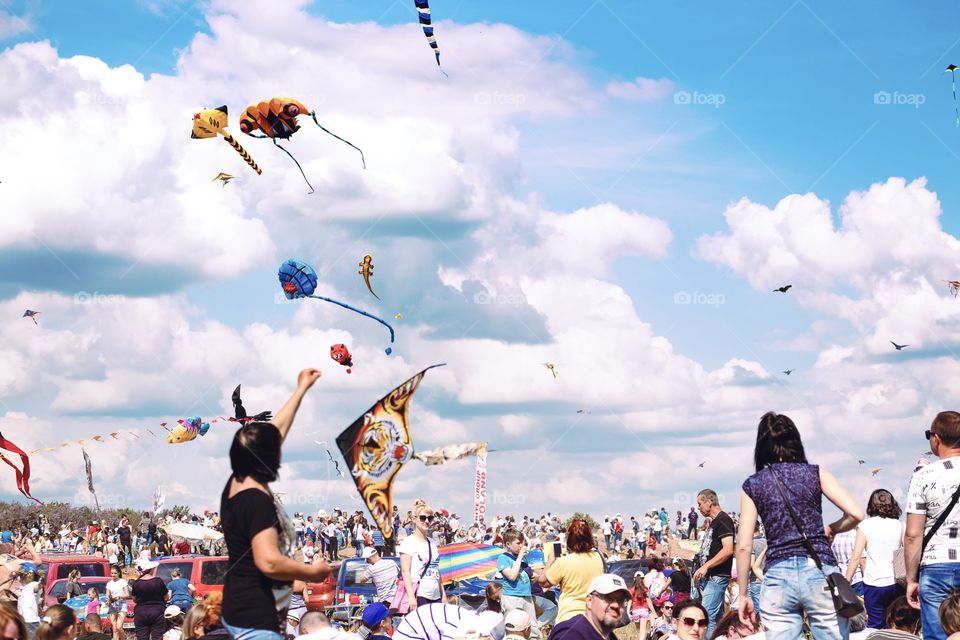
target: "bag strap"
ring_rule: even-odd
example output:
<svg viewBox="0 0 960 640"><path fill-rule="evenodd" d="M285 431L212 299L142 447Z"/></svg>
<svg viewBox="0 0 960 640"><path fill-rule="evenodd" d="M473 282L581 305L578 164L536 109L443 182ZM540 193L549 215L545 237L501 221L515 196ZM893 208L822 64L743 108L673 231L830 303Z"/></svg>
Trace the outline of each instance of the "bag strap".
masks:
<svg viewBox="0 0 960 640"><path fill-rule="evenodd" d="M425 564L420 576L420 581L424 578L427 572L432 561L432 547L433 545L432 540L427 539L428 545L428 558L426 564Z"/></svg>
<svg viewBox="0 0 960 640"><path fill-rule="evenodd" d="M820 570L823 571L822 563L802 527L799 519L793 509L788 499L778 476L770 465L768 468L775 481L776 485L786 507L801 537L803 544Z"/></svg>
<svg viewBox="0 0 960 640"><path fill-rule="evenodd" d="M960 499L960 483L953 494L953 495L949 504L942 512L928 533L923 538L921 550L921 558L927 546L932 538L945 521Z"/></svg>

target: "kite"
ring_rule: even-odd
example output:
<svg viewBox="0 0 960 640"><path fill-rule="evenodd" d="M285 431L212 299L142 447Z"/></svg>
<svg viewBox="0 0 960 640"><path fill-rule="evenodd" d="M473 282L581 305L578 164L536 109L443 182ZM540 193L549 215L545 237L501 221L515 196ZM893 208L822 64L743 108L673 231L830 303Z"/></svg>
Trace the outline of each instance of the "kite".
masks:
<svg viewBox="0 0 960 640"><path fill-rule="evenodd" d="M897 351L901 351L902 349L910 346L911 345L903 344L905 345L900 345L892 341L889 342L894 346Z"/></svg>
<svg viewBox="0 0 960 640"><path fill-rule="evenodd" d="M958 107L956 87L955 76L955 72L959 67L951 63L945 70L945 72L951 72L951 78L953 97L955 105L956 125L960 128L960 107Z"/></svg>
<svg viewBox="0 0 960 640"><path fill-rule="evenodd" d="M956 298L960 292L960 281L954 280L944 280L948 285L950 292Z"/></svg>
<svg viewBox="0 0 960 640"><path fill-rule="evenodd" d="M796 370L794 369L789 369L788 370L784 370L781 372L788 376L790 375Z"/></svg>
<svg viewBox="0 0 960 640"><path fill-rule="evenodd" d="M114 439L118 439L118 436L119 432L111 432L109 435Z"/></svg>
<svg viewBox="0 0 960 640"><path fill-rule="evenodd" d="M392 513L392 482L401 467L413 457L413 447L408 426L409 403L428 369L445 365L437 364L426 368L401 384L379 400L336 438L337 445L346 462L347 467L361 497L387 542L393 539Z"/></svg>
<svg viewBox="0 0 960 640"><path fill-rule="evenodd" d="M28 317L32 319L34 323L38 325L36 318L36 316L41 312L28 309L24 311L22 318L23 317Z"/></svg>
<svg viewBox="0 0 960 640"><path fill-rule="evenodd" d="M26 497L43 506L43 503L31 495L29 486L30 472L30 467L29 456L18 447L0 434L0 449L10 452L19 456L21 460L21 468L18 468L15 463L6 456L0 453L0 458L6 464L14 470L18 490Z"/></svg>
<svg viewBox="0 0 960 640"><path fill-rule="evenodd" d="M786 293L793 286L790 284L783 286L773 290L773 292L777 292Z"/></svg>
<svg viewBox="0 0 960 640"><path fill-rule="evenodd" d="M100 509L93 482L92 469L92 465L91 460L85 449L82 448L82 452L85 466L85 470L88 482L88 490L94 496L97 511L99 512Z"/></svg>
<svg viewBox="0 0 960 640"><path fill-rule="evenodd" d="M301 115L310 115L319 128L360 152L363 168L366 168L364 155L361 149L350 142L333 133L321 125L317 119L315 111L309 111L304 104L291 98L275 97L250 106L244 111L240 118L240 128L242 132L256 138L268 138L294 161L311 190L310 193L315 192L299 163L291 153L277 143L277 139L288 140L301 128L295 119ZM263 135L255 134L259 130Z"/></svg>
<svg viewBox="0 0 960 640"><path fill-rule="evenodd" d="M496 572L498 557L504 553L503 547L467 542L461 542L439 547L439 569L443 583L477 577L483 577Z"/></svg>
<svg viewBox="0 0 960 640"><path fill-rule="evenodd" d="M329 448L326 447L326 442L317 441L313 441L320 446L324 448L328 455L329 461L333 463L335 467L338 476L343 478L343 474L339 466L339 462L333 458L332 453Z"/></svg>
<svg viewBox="0 0 960 640"><path fill-rule="evenodd" d="M344 344L335 344L330 347L330 357L340 365L347 367L346 371L348 374L352 373L352 357L347 348Z"/></svg>
<svg viewBox="0 0 960 640"><path fill-rule="evenodd" d="M871 474L873 478L874 477L878 475L882 469L883 468L875 468L871 470Z"/></svg>
<svg viewBox="0 0 960 640"><path fill-rule="evenodd" d="M225 187L228 183L237 178L229 174L221 172L214 178L211 182L218 180L222 181L222 187Z"/></svg>
<svg viewBox="0 0 960 640"><path fill-rule="evenodd" d="M865 464L865 460L861 459L858 459L858 463L859 465L863 465Z"/></svg>
<svg viewBox="0 0 960 640"><path fill-rule="evenodd" d="M178 425L171 430L166 439L167 444L174 444L188 442L206 434L209 429L209 423L203 422L199 416L194 416L190 418L178 420Z"/></svg>
<svg viewBox="0 0 960 640"><path fill-rule="evenodd" d="M244 160L258 175L263 173L257 164L246 151L225 128L228 123L228 116L227 105L212 109L208 109L194 115L191 139L205 139L214 138L219 134L237 151Z"/></svg>
<svg viewBox="0 0 960 640"><path fill-rule="evenodd" d="M235 418L229 420L243 423L250 422L269 422L272 418L272 412L268 411L261 412L249 418L240 398L241 385L239 383L232 395L232 401L235 411Z"/></svg>
<svg viewBox="0 0 960 640"><path fill-rule="evenodd" d="M362 276L368 290L374 297L380 300L379 296L373 291L370 283L370 279L373 275L374 266L372 262L372 254L365 254L362 259L362 261L357 265L361 268L357 273Z"/></svg>
<svg viewBox="0 0 960 640"><path fill-rule="evenodd" d="M430 451L414 453L413 457L428 466L441 465L451 461L459 460L471 455L476 455L478 451L486 446L486 443L468 443L459 445L451 445L444 447L439 447Z"/></svg>
<svg viewBox="0 0 960 640"><path fill-rule="evenodd" d="M705 464L706 461L704 461L699 464L698 463L698 468L704 468Z"/></svg>
<svg viewBox="0 0 960 640"><path fill-rule="evenodd" d="M101 435L97 435L92 438L95 441L103 443L103 436Z"/></svg>
<svg viewBox="0 0 960 640"><path fill-rule="evenodd" d="M558 375L554 364L552 363L546 362L548 363L540 363L542 364L552 373L554 378L556 379Z"/></svg>
<svg viewBox="0 0 960 640"><path fill-rule="evenodd" d="M430 47L433 49L438 67L445 76L449 77L442 68L440 61L440 53L433 30L431 11L429 5L429 0L415 0L415 3L419 19L424 35L427 39Z"/></svg>
<svg viewBox="0 0 960 640"><path fill-rule="evenodd" d="M299 260L289 259L281 265L278 272L278 277L285 295L289 299L304 297L314 298L335 304L354 312L375 320L383 325L389 330L391 345L395 340L395 333L393 327L383 319L351 306L333 299L314 294L317 284L317 275L313 268ZM392 348L388 347L384 350L387 355L392 354Z"/></svg>
<svg viewBox="0 0 960 640"><path fill-rule="evenodd" d="M400 312L394 314L394 318L398 320L402 320L403 318L403 317L402 313L398 313Z"/></svg>
<svg viewBox="0 0 960 640"><path fill-rule="evenodd" d="M140 439L140 436L134 432L128 430L128 433L132 436L137 439Z"/></svg>

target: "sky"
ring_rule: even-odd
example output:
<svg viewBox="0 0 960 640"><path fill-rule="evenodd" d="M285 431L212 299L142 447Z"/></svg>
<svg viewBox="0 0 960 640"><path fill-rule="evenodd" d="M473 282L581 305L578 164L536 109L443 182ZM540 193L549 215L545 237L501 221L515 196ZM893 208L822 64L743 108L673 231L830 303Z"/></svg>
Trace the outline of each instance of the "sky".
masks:
<svg viewBox="0 0 960 640"><path fill-rule="evenodd" d="M337 434L398 383L435 362L412 402L411 433L417 450L478 440L490 443L488 513L638 514L657 506L687 511L697 491L709 486L736 512L740 484L750 473L757 422L768 409L790 415L801 431L810 461L826 466L862 502L880 486L903 497L916 459L928 448L921 436L939 410L955 409L949 381L959 374L960 306L944 281L960 279L957 171L960 160L960 118L946 66L960 57L947 3L876 2L869 13L828 2L646 3L610 0L579 3L434 0L432 7L444 76L420 30L412 1L158 0L52 2L0 0L0 312L0 430L34 455L31 488L39 499L89 503L77 439L87 440L101 505L144 507L160 483L169 503L216 509L227 474L231 424L217 424L199 441L169 446L145 431L190 415L231 415L230 392L241 382L248 409L277 409L293 390L298 370L313 365L323 371L295 423L276 488L294 510L361 508L355 489L327 460ZM247 106L277 95L302 100L326 128L364 149L365 159L306 120L286 146L317 190L311 195L294 163L270 143L240 134L238 116ZM474 465L468 459L442 468L404 467L394 485L396 504L408 509L416 498L463 513L472 512ZM333 305L282 298L275 271L286 258L300 258L317 268L322 293L388 318L398 330L393 355L386 356L384 327ZM229 128L264 171L257 177L226 144L188 138L193 113L224 104L229 107ZM351 375L328 357L333 343L346 343L355 357ZM374 255L373 298L356 271L365 252ZM19 499L12 475L0 485L0 499ZM210 180L221 171L237 176L228 186ZM39 309L38 324L21 317L24 309Z"/></svg>

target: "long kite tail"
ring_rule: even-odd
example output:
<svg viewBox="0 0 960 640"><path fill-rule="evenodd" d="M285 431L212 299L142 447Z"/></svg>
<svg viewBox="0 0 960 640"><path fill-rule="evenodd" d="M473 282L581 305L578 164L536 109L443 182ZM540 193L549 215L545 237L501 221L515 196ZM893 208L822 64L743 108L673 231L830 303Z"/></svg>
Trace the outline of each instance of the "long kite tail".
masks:
<svg viewBox="0 0 960 640"><path fill-rule="evenodd" d="M285 152L294 162L297 166L301 173L303 178L310 188L312 190L307 194L313 194L315 190L312 185L307 178L300 164L292 154L276 142L276 139L272 139L275 146Z"/></svg>
<svg viewBox="0 0 960 640"><path fill-rule="evenodd" d="M311 112L311 116L318 127L333 137L343 142L357 150L361 154L362 165L364 169L366 169L365 158L362 150L358 147L352 143L333 133L321 125L318 121L316 117L316 112Z"/></svg>
<svg viewBox="0 0 960 640"><path fill-rule="evenodd" d="M233 147L253 170L259 175L263 173L257 164L248 153L236 140L231 134L225 134L224 137L225 141Z"/></svg>
<svg viewBox="0 0 960 640"><path fill-rule="evenodd" d="M957 126L960 127L960 107L958 107L956 87L955 77L955 73L951 71L952 81L952 85L953 97L955 105L956 123Z"/></svg>
<svg viewBox="0 0 960 640"><path fill-rule="evenodd" d="M0 449L9 451L20 456L22 464L22 471L11 461L7 457L0 454L0 458L15 471L17 487L20 492L26 497L43 506L43 503L31 495L29 486L30 470L29 458L27 454L14 444L5 438L0 433Z"/></svg>
<svg viewBox="0 0 960 640"><path fill-rule="evenodd" d="M389 323L382 319L369 313L342 302L329 298L317 295L311 295L307 297L314 298L333 303L342 307L360 314L377 321L386 327L390 333L390 341L392 345L395 341L395 333L393 328ZM385 353L389 356L392 352L392 348L389 347L385 349Z"/></svg>

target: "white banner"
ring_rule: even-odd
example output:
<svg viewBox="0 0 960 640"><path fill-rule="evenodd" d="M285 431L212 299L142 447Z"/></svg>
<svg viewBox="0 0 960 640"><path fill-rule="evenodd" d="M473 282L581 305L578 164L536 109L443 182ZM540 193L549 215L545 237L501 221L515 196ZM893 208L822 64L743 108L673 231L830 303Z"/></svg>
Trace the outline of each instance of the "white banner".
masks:
<svg viewBox="0 0 960 640"><path fill-rule="evenodd" d="M487 474L486 455L487 457L486 443L476 451L477 460L476 464L475 485L474 510L474 521L481 525L484 524L486 512L487 482Z"/></svg>
<svg viewBox="0 0 960 640"><path fill-rule="evenodd" d="M162 486L158 485L154 495L153 506L155 515L159 513L164 507L165 503L165 498L162 491Z"/></svg>

